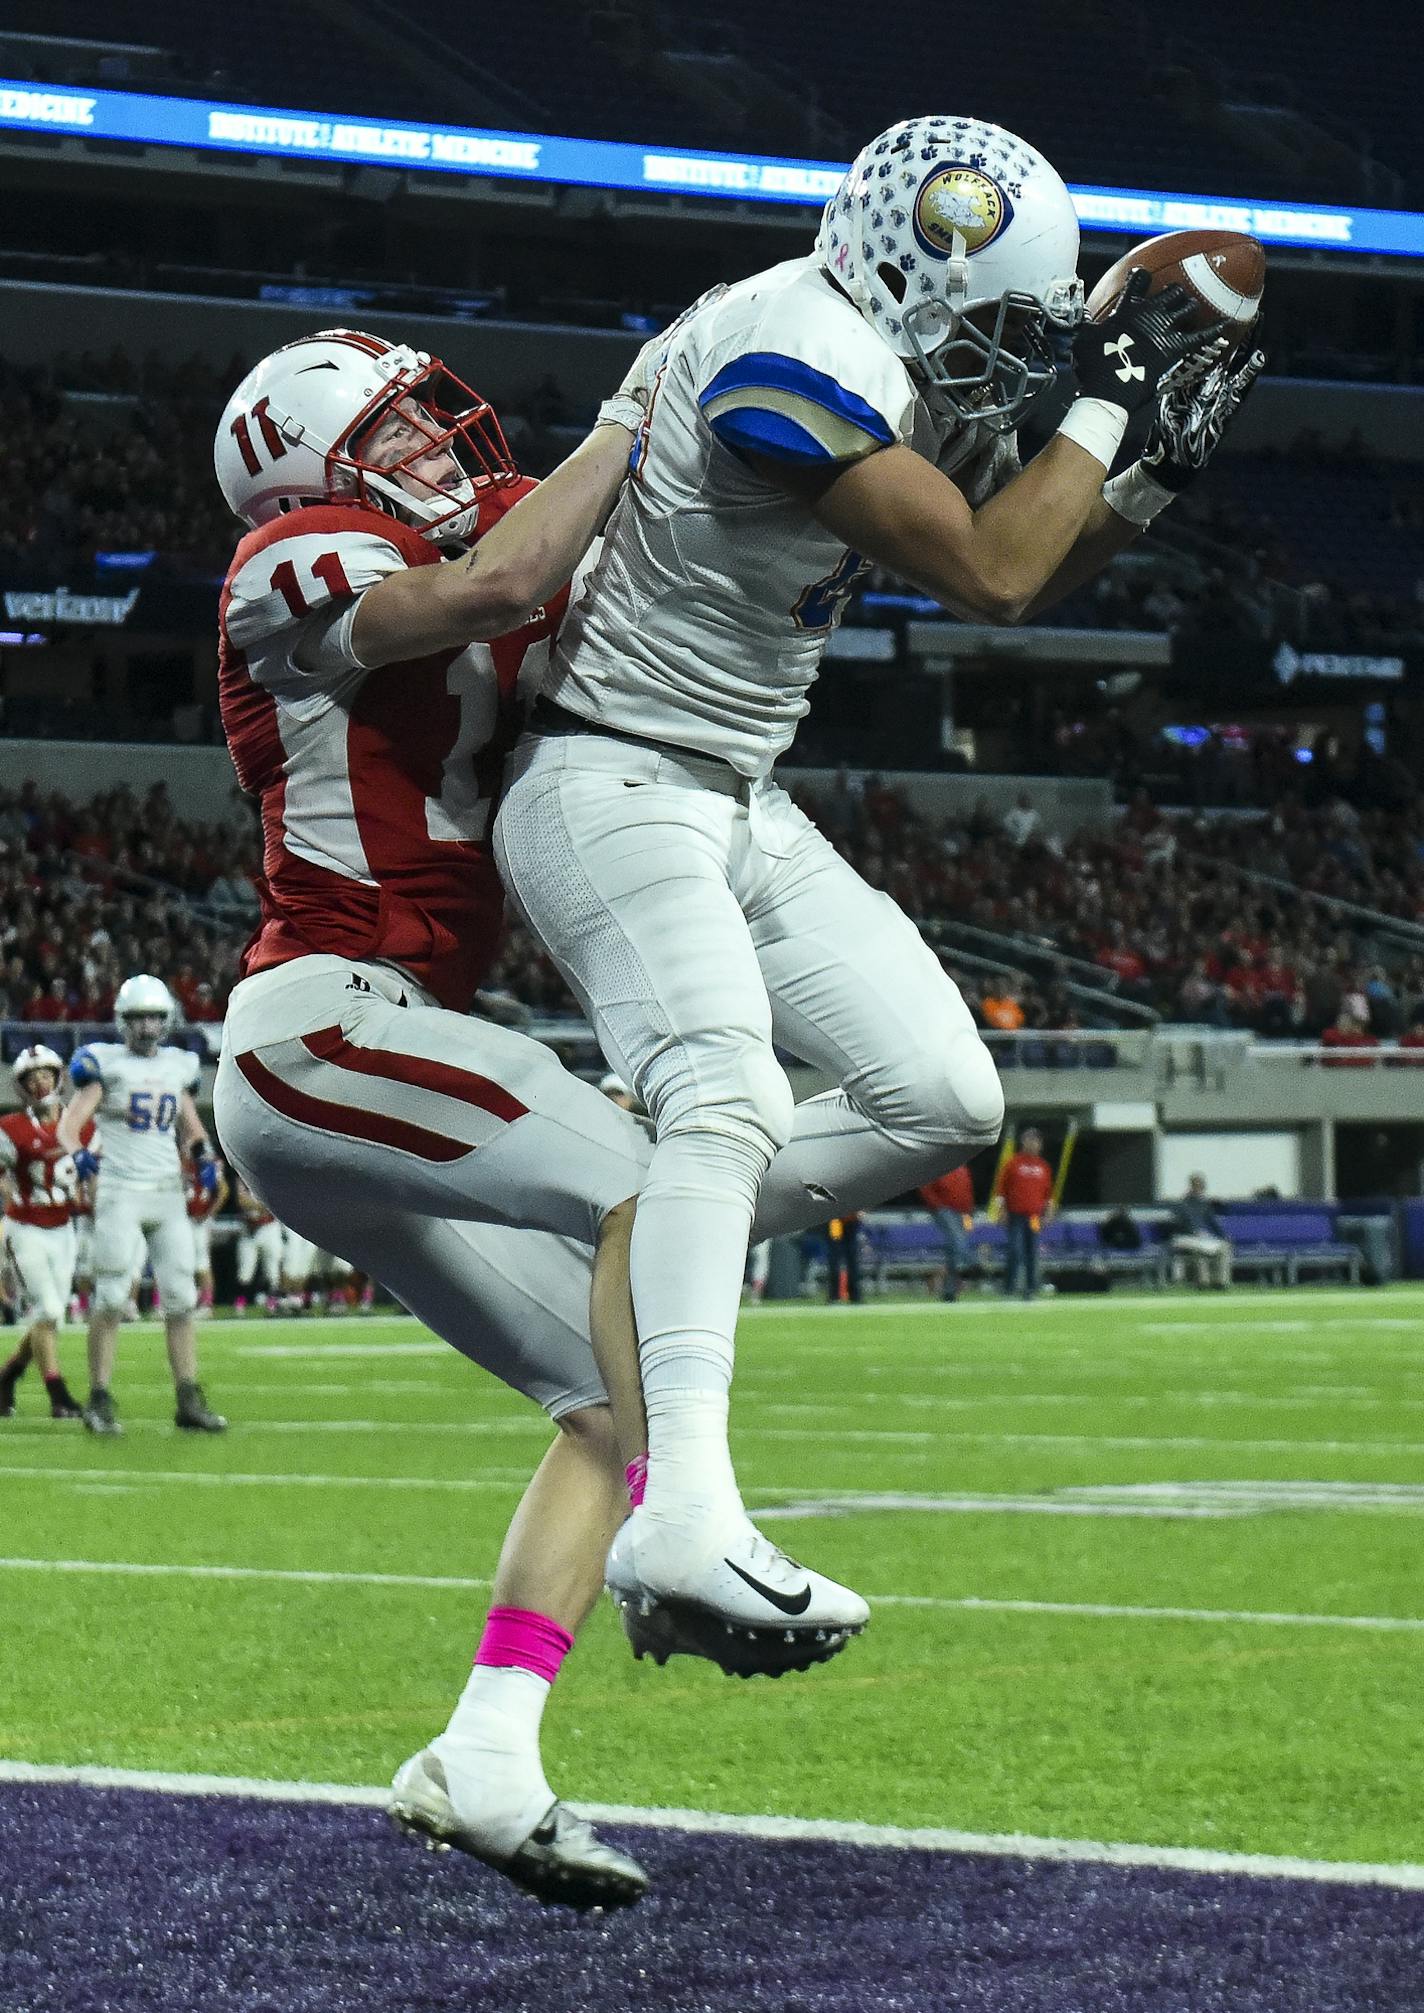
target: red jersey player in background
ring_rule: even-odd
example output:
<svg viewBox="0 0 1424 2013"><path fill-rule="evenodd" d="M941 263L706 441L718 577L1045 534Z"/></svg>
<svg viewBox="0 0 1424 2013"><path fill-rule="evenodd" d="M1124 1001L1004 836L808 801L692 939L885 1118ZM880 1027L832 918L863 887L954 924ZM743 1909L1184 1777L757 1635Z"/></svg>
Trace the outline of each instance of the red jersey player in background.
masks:
<svg viewBox="0 0 1424 2013"><path fill-rule="evenodd" d="M1054 1216L1052 1169L1042 1153L1042 1135L1031 1126L1024 1131L1019 1149L1005 1160L995 1180L993 1195L1002 1206L1006 1218L1007 1250L1004 1290L1009 1297L1019 1290L1025 1300L1032 1300L1038 1292L1038 1247L1042 1226Z"/></svg>
<svg viewBox="0 0 1424 2013"><path fill-rule="evenodd" d="M45 1046L33 1046L20 1053L12 1069L22 1108L0 1118L0 1184L6 1196L5 1231L10 1262L20 1286L25 1333L20 1345L0 1369L0 1417L13 1415L15 1387L30 1361L38 1363L54 1419L76 1419L81 1413L59 1370L57 1336L68 1306L75 1272L76 1242L74 1207L78 1183L73 1159L56 1138L63 1065L59 1056ZM87 1147L95 1130L91 1121L81 1139Z"/></svg>
<svg viewBox="0 0 1424 2013"><path fill-rule="evenodd" d="M919 1188L919 1196L940 1233L945 1249L945 1275L940 1297L947 1302L955 1302L959 1296L961 1275L969 1261L970 1251L969 1239L975 1210L973 1184L969 1168L966 1164Z"/></svg>
<svg viewBox="0 0 1424 2013"><path fill-rule="evenodd" d="M236 1198L241 1224L237 1242L234 1312L240 1316L246 1315L250 1295L260 1267L263 1280L262 1303L267 1314L276 1314L282 1262L282 1227L260 1199L256 1197L243 1181L238 1180Z"/></svg>
<svg viewBox="0 0 1424 2013"><path fill-rule="evenodd" d="M213 1217L225 1206L230 1191L221 1162L216 1165L216 1179L208 1186L200 1178L199 1169L189 1161L184 1168L184 1185L187 1214L192 1228L194 1251L194 1274L198 1297L196 1311L199 1316L212 1315L214 1288L211 1255L211 1226Z"/></svg>

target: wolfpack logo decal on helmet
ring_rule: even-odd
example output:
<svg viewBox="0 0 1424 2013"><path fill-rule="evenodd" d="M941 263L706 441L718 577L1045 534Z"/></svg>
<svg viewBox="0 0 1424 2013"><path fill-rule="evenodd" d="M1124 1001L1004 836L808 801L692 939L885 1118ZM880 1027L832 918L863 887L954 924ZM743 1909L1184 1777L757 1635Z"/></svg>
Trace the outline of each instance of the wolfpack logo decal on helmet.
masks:
<svg viewBox="0 0 1424 2013"><path fill-rule="evenodd" d="M1073 329L1083 317L1083 290L1077 275L1079 226L1066 186L1048 161L1019 136L983 120L933 116L899 122L863 149L826 205L816 245L822 264L876 332L909 367L920 394L942 420L1010 431L1030 398L1053 382L1056 371L1053 331Z"/></svg>
<svg viewBox="0 0 1424 2013"><path fill-rule="evenodd" d="M955 236L962 238L965 250L972 254L985 248L999 236L1013 216L1012 204L1002 188L991 177L972 167L949 166L936 168L922 183L913 208L915 238L927 253L947 258L955 254Z"/></svg>

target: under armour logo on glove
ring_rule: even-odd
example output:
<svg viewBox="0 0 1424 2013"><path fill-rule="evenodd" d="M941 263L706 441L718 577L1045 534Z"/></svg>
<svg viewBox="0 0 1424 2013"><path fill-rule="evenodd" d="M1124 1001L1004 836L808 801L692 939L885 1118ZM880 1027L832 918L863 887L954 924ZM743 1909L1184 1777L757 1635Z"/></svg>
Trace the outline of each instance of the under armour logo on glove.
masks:
<svg viewBox="0 0 1424 2013"><path fill-rule="evenodd" d="M1131 360L1129 353L1134 346L1134 337L1124 334L1112 342L1104 345L1105 356L1115 355L1119 358L1120 366L1114 374L1124 385L1133 381L1144 381L1146 374L1144 368Z"/></svg>

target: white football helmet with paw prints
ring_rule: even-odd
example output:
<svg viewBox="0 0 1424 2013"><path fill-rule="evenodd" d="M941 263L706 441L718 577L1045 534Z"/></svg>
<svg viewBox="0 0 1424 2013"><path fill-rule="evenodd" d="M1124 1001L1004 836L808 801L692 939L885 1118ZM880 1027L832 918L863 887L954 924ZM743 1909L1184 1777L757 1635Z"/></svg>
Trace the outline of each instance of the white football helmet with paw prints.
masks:
<svg viewBox="0 0 1424 2013"><path fill-rule="evenodd" d="M1053 331L1074 329L1083 318L1083 289L1077 274L1080 229L1068 190L1056 171L1028 142L989 122L948 116L907 119L878 136L858 156L825 208L816 248L828 272L911 371L936 416L1007 431L1017 423L1024 405L1056 375Z"/></svg>
<svg viewBox="0 0 1424 2013"><path fill-rule="evenodd" d="M498 421L489 403L428 353L355 331L334 328L289 343L257 364L229 399L215 436L214 461L218 481L231 510L252 527L312 503L361 503L394 515L437 543L466 541L475 536L482 494L519 479ZM400 437L378 465L363 452L372 435L392 413L404 422Z"/></svg>
<svg viewBox="0 0 1424 2013"><path fill-rule="evenodd" d="M28 1107L46 1107L57 1102L64 1071L63 1062L57 1053L43 1044L34 1044L21 1051L12 1066L12 1075L21 1103ZM53 1072L52 1086L44 1097L33 1096L29 1088L31 1074L43 1069Z"/></svg>

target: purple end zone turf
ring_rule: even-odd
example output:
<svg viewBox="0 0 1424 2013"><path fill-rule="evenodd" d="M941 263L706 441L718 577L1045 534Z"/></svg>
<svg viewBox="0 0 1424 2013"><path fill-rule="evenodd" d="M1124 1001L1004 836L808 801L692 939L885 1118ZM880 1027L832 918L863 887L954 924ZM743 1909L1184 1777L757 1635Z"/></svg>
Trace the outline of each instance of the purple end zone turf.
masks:
<svg viewBox="0 0 1424 2013"><path fill-rule="evenodd" d="M607 1919L540 1907L460 1855L428 1855L395 1837L376 1810L43 1785L0 1788L0 2008L21 2013L342 2013L388 2008L413 2013L865 2013L1419 2013L1424 1972L1424 1895L1389 1889L863 1848L650 1831L617 1834L650 1867L658 1887L641 1907Z"/></svg>

